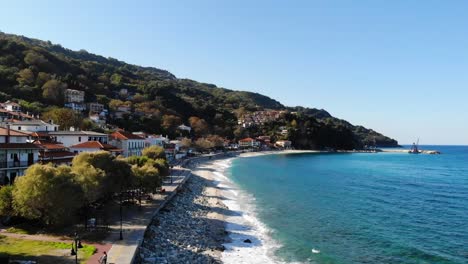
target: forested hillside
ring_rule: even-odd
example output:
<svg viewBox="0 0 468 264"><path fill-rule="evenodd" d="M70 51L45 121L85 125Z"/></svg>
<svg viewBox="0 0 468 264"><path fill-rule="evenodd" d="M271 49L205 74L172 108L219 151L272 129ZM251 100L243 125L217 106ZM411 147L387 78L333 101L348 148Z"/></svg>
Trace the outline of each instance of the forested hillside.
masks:
<svg viewBox="0 0 468 264"><path fill-rule="evenodd" d="M217 135L231 139L245 135L256 136L262 133L275 135L276 130L267 130L275 124L266 124L259 127L244 129L238 126L238 119L246 113L264 110L283 110L296 113L274 121L290 128L290 137L298 142L297 147L310 148L319 148L330 147L351 149L373 144L388 146L396 146L397 142L378 133L333 117L325 111L300 107L288 108L277 101L261 94L220 88L215 85L202 83L187 79L179 79L167 71L155 68L132 65L115 59L92 54L84 50L73 51L47 41L43 41L9 34L0 33L0 101L17 100L26 111L67 123L61 124L64 128L72 125L85 129L96 129L88 119L88 113L84 111L78 115L64 110L64 89L84 90L86 103L96 102L102 104L112 113L124 106L132 110L128 113L121 116L108 115L107 124L129 130L176 135L175 128L182 123L195 127L193 137L205 137L209 135Z"/></svg>

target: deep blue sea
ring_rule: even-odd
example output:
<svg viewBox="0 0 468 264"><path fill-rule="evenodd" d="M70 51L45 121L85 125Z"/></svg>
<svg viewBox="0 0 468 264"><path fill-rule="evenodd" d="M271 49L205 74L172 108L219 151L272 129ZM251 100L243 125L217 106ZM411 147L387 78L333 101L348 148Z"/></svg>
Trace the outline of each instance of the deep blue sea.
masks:
<svg viewBox="0 0 468 264"><path fill-rule="evenodd" d="M271 237L282 245L274 254L280 259L287 262L326 263L468 263L468 146L423 146L422 149L438 149L442 155L413 155L404 153L304 154L272 155L235 159L228 175L240 188L255 197L256 216L271 230Z"/></svg>

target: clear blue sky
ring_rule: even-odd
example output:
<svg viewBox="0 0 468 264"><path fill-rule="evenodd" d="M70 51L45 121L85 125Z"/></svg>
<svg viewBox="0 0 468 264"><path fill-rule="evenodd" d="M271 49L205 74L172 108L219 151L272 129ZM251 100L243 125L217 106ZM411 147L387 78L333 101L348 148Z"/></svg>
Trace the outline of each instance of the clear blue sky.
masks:
<svg viewBox="0 0 468 264"><path fill-rule="evenodd" d="M0 31L53 41L73 50L85 49L90 52L123 60L129 63L166 69L177 76L215 84L232 89L254 91L270 96L289 106L300 105L325 109L337 117L372 128L405 143L410 143L420 136L422 144L468 144L468 8L468 1L386 1L382 0L364 1L226 1L212 0L174 1L33 1L1 1Z"/></svg>

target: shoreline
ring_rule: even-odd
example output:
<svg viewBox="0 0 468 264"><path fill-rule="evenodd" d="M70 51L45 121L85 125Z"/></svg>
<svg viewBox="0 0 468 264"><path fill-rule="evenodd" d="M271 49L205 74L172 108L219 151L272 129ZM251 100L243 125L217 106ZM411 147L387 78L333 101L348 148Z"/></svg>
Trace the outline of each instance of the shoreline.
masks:
<svg viewBox="0 0 468 264"><path fill-rule="evenodd" d="M265 234L258 234L258 227L252 228L260 223L251 212L243 211L240 207L238 197L240 190L223 174L230 166L232 159L265 155L303 153L317 153L317 151L305 151L291 150L289 151L274 151L220 154L214 156L195 159L188 163L188 167L191 171L191 177L179 191L153 219L147 229L142 243L139 249L138 263L252 263L252 254L261 251L262 256L258 263L275 263L266 255L270 251L263 247ZM251 242L244 242L247 238ZM246 223L253 221L257 223Z"/></svg>
<svg viewBox="0 0 468 264"><path fill-rule="evenodd" d="M336 153L344 153L313 150L276 150L272 151L222 153L196 158L189 161L187 167L191 172L191 177L173 198L154 218L148 227L140 249L139 263L237 263L279 263L270 255L279 245L268 236L269 232L255 216L255 206L252 202L255 198L246 193L233 183L225 173L231 166L231 162L235 159L269 155ZM347 153L362 153L360 152L348 151ZM255 260L250 256L256 256Z"/></svg>

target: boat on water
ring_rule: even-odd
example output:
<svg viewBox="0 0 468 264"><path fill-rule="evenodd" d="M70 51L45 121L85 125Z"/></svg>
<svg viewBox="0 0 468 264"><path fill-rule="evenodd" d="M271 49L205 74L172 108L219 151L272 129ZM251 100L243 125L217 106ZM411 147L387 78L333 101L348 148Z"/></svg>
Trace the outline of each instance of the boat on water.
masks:
<svg viewBox="0 0 468 264"><path fill-rule="evenodd" d="M419 143L419 139L418 138L417 143L413 143L412 147L411 148L408 152L410 154L420 154L421 152L418 147Z"/></svg>

